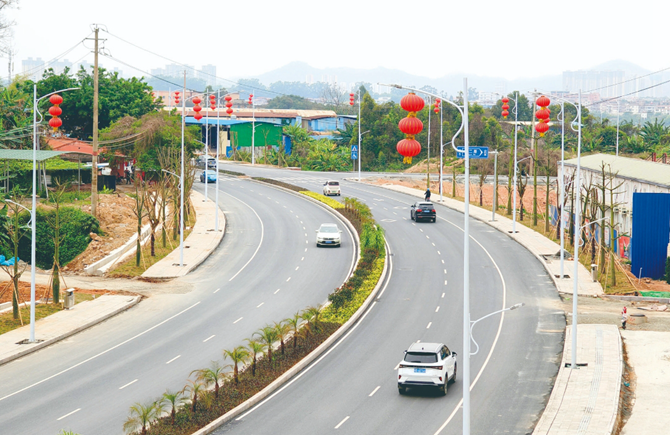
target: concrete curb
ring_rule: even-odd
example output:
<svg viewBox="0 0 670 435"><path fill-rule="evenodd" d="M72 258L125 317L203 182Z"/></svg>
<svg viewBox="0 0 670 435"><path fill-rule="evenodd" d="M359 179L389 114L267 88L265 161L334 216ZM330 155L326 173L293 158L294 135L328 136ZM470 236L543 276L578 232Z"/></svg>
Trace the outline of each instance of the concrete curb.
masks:
<svg viewBox="0 0 670 435"><path fill-rule="evenodd" d="M375 287L360 308L356 311L352 317L319 346L295 365L262 390L252 397L209 424L195 432L191 435L204 435L209 434L221 426L262 401L269 396L276 390L305 368L328 349L332 345L338 340L355 324L366 311L374 299L384 283L388 273L389 261L389 250L387 244L386 249L385 264L380 279Z"/></svg>
<svg viewBox="0 0 670 435"><path fill-rule="evenodd" d="M117 309L91 321L72 330L70 330L61 335L38 343L16 354L0 359L0 366L11 361L44 348L78 333L104 321L136 305L143 298L140 296L128 296L132 298L127 304Z"/></svg>
<svg viewBox="0 0 670 435"><path fill-rule="evenodd" d="M135 248L137 240L137 233L130 237L126 243L112 251L108 255L84 268L84 272L89 275L103 275L112 265L118 261L123 261L130 252ZM148 224L142 227L140 244L143 245L149 240L151 226Z"/></svg>

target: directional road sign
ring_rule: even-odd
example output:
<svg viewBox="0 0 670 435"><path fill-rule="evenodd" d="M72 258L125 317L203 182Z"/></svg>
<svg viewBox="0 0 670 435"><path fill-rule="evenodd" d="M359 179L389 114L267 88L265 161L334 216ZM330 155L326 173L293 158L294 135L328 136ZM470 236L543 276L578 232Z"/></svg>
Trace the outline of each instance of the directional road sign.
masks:
<svg viewBox="0 0 670 435"><path fill-rule="evenodd" d="M489 156L489 148L487 147L469 146L469 159L487 159ZM457 158L465 158L464 146L458 146L457 149Z"/></svg>

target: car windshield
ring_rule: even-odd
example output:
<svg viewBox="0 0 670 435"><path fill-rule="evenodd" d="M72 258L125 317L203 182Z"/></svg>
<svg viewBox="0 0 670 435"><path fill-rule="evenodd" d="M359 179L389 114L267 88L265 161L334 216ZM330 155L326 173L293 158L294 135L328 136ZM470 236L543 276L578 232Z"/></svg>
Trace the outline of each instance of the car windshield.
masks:
<svg viewBox="0 0 670 435"><path fill-rule="evenodd" d="M333 226L321 226L319 230L319 232L326 233L337 233L338 231L337 227Z"/></svg>
<svg viewBox="0 0 670 435"><path fill-rule="evenodd" d="M432 208L433 206L433 204L431 203L422 203L418 204L418 207L423 208Z"/></svg>
<svg viewBox="0 0 670 435"><path fill-rule="evenodd" d="M328 185L333 186L339 186L339 182L337 181L330 181L329 180Z"/></svg>
<svg viewBox="0 0 670 435"><path fill-rule="evenodd" d="M433 363L437 362L437 354L433 353L426 353L406 352L404 361L415 363Z"/></svg>

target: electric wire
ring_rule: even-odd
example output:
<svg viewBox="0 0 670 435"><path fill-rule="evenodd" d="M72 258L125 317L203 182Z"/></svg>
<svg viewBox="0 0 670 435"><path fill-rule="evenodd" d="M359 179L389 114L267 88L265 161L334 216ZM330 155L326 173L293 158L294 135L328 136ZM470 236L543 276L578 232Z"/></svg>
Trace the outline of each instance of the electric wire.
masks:
<svg viewBox="0 0 670 435"><path fill-rule="evenodd" d="M648 87L638 90L625 94L619 96L601 100L587 104L583 104L585 107L603 103L620 99L624 97L636 94L662 85L670 83L670 80L667 80L660 83L652 85Z"/></svg>
<svg viewBox="0 0 670 435"><path fill-rule="evenodd" d="M622 85L622 84L637 80L643 78L656 74L669 70L670 70L670 67L668 67L663 69L649 73L648 74L626 80L612 84L589 90L583 92L588 93L611 87Z"/></svg>
<svg viewBox="0 0 670 435"><path fill-rule="evenodd" d="M41 69L46 69L47 67L68 54L81 45L85 47L83 44L86 39L91 35L89 34L84 38L72 47L68 49L64 52L58 55L50 60L46 62L42 65L34 67L23 72L23 74L30 76Z"/></svg>

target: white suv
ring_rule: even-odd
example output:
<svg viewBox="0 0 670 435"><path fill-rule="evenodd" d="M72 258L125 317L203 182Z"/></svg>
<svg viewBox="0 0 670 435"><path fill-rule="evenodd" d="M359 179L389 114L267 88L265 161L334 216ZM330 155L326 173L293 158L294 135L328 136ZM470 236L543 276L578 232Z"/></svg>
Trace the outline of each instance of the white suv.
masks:
<svg viewBox="0 0 670 435"><path fill-rule="evenodd" d="M414 343L405 351L405 355L398 367L398 389L400 394L404 393L407 387L422 386L437 387L442 394L446 396L448 383L455 381L457 369L456 353L449 350L446 345L439 343L422 343Z"/></svg>
<svg viewBox="0 0 670 435"><path fill-rule="evenodd" d="M327 196L331 195L335 195L340 196L341 193L339 181L332 180L328 180L324 185L323 190L323 195Z"/></svg>

